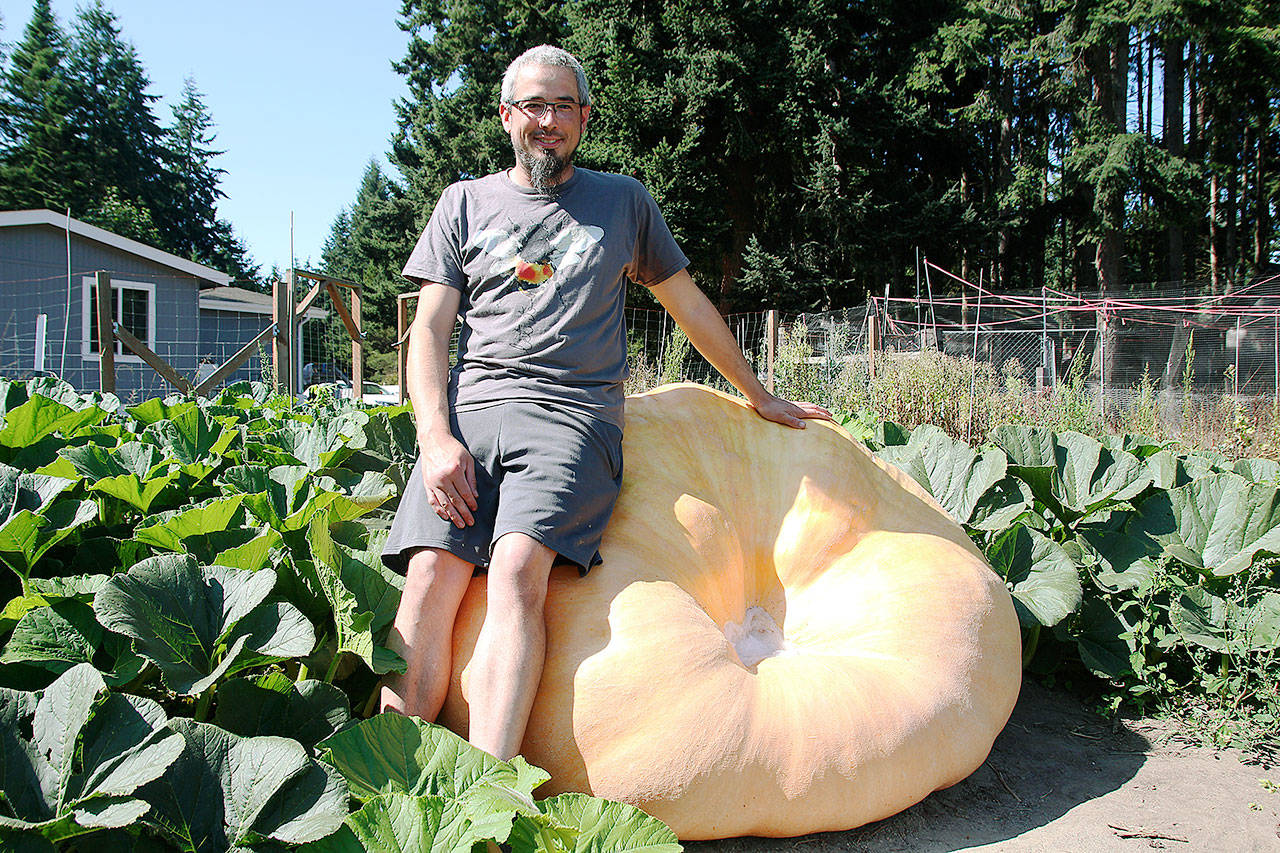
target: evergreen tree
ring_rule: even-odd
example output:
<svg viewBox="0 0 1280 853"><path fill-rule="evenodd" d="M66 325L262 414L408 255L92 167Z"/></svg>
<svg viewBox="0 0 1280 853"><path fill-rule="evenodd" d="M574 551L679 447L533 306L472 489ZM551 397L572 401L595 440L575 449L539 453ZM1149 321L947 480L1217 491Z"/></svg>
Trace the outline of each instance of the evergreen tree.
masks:
<svg viewBox="0 0 1280 853"><path fill-rule="evenodd" d="M36 0L31 18L20 41L13 50L0 92L0 195L0 208L46 208L61 210L78 197L86 167L71 160L78 149L72 113L74 107L74 87L66 68L67 42L51 9L49 0Z"/></svg>
<svg viewBox="0 0 1280 853"><path fill-rule="evenodd" d="M404 0L400 27L411 34L405 59L395 66L408 83L409 96L396 104L399 125L389 157L406 181L404 202L419 227L423 226L444 187L458 179L483 175L510 166L513 159L509 139L503 134L497 113L502 75L510 61L527 48L543 43L560 44L566 33L563 11L559 5L530 4L521 0Z"/></svg>
<svg viewBox="0 0 1280 853"><path fill-rule="evenodd" d="M123 40L114 15L98 1L78 11L68 66L75 93L72 120L77 129L73 158L87 168L77 183L78 206L81 217L97 225L122 227L132 221L167 222L160 199L163 192L162 134L152 106L158 97L147 92L150 82L133 46ZM143 231L123 230L123 235L144 241L155 236ZM121 217L112 213L121 207L138 209L132 216ZM169 238L162 224L162 236Z"/></svg>
<svg viewBox="0 0 1280 853"><path fill-rule="evenodd" d="M371 161L366 169L354 204L337 215L322 251L321 263L324 273L362 284L362 317L370 355L370 371L386 375L393 369L395 362L393 346L396 340L397 295L408 287L400 272L406 256L404 244L412 238L412 212L403 204L400 188L387 178L376 161ZM335 316L331 325L333 332L327 338L331 346L342 345L348 341Z"/></svg>

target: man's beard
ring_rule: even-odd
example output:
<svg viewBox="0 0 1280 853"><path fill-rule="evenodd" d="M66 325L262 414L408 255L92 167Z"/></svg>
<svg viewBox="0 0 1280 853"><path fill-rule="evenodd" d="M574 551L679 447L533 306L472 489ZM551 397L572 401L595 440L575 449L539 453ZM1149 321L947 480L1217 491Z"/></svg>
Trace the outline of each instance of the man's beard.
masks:
<svg viewBox="0 0 1280 853"><path fill-rule="evenodd" d="M559 182L564 172L569 165L570 158L562 158L549 151L536 154L521 146L514 146L517 159L528 171L532 187L539 195L549 198L555 198L560 192Z"/></svg>

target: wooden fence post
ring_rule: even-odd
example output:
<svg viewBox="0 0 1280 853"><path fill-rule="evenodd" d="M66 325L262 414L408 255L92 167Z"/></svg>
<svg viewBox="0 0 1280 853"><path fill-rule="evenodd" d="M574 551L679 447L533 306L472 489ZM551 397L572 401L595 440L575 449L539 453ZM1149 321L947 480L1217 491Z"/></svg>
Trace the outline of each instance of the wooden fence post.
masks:
<svg viewBox="0 0 1280 853"><path fill-rule="evenodd" d="M776 309L769 309L766 314L766 388L770 393L774 393L775 381L775 366L778 337L778 313Z"/></svg>
<svg viewBox="0 0 1280 853"><path fill-rule="evenodd" d="M113 305L110 274L105 271L97 271L95 275L95 291L97 299L97 316L100 365L100 390L105 393L115 393L114 359L115 338L112 314Z"/></svg>
<svg viewBox="0 0 1280 853"><path fill-rule="evenodd" d="M397 338L398 344L397 351L398 403L403 404L407 398L408 329L409 323L408 298L402 293L397 299Z"/></svg>
<svg viewBox="0 0 1280 853"><path fill-rule="evenodd" d="M272 352L275 374L275 386L277 393L286 393L292 396L295 392L293 353L293 340L295 323L293 294L294 274L292 269L287 272L285 283L278 280L273 282L273 322L277 330L272 343Z"/></svg>
<svg viewBox="0 0 1280 853"><path fill-rule="evenodd" d="M363 352L362 295L360 287L351 288L351 317L358 333L352 336L352 400L357 401L362 400L363 392L364 361Z"/></svg>

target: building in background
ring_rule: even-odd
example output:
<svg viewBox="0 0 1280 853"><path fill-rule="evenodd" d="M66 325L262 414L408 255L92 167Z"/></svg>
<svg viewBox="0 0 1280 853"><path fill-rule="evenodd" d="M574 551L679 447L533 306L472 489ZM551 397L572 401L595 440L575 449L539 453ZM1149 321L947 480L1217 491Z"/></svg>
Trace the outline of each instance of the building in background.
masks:
<svg viewBox="0 0 1280 853"><path fill-rule="evenodd" d="M233 287L230 275L50 210L0 211L0 376L17 380L39 375L58 375L82 392L99 389L99 361L96 313L95 272L107 271L111 277L114 319L193 384L207 376L271 323L272 305L268 295ZM176 390L140 358L117 342L115 360L116 394L127 402L165 395ZM227 380L263 379L261 359L256 354ZM327 312L313 307L300 321L324 318Z"/></svg>

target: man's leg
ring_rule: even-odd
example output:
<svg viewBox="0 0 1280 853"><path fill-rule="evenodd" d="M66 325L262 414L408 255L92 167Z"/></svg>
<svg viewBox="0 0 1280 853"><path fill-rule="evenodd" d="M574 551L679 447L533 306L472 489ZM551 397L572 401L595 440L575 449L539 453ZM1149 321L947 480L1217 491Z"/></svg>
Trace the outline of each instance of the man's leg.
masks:
<svg viewBox="0 0 1280 853"><path fill-rule="evenodd" d="M514 532L503 535L495 544L488 573L487 612L467 673L467 699L470 711L469 742L505 761L519 753L545 660L546 629L544 611L549 575L556 552L525 534Z"/></svg>
<svg viewBox="0 0 1280 853"><path fill-rule="evenodd" d="M409 560L404 591L388 639L388 647L406 660L407 668L404 674L385 678L380 699L381 709L417 716L434 722L447 695L452 668L452 633L459 606L473 573L473 565L442 549L423 548L413 553Z"/></svg>

